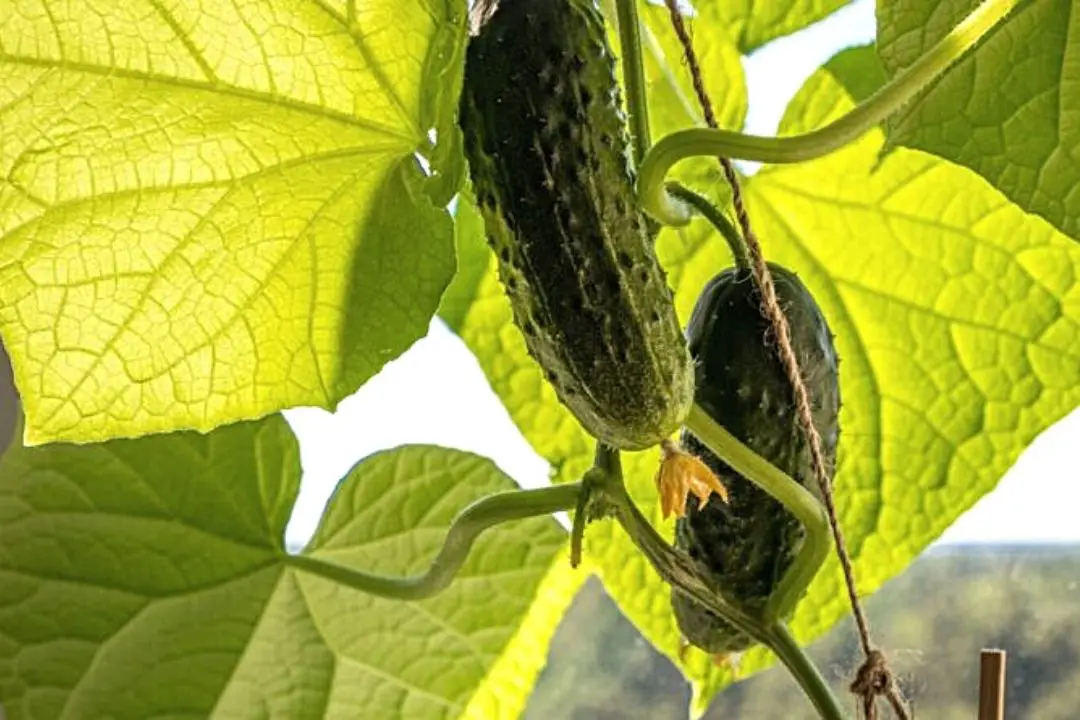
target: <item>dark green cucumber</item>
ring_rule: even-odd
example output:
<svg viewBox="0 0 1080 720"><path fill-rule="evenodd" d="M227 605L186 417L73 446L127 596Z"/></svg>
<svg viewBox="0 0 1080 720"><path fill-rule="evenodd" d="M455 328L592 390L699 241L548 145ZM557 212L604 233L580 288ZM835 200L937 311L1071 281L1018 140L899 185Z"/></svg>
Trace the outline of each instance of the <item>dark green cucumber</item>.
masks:
<svg viewBox="0 0 1080 720"><path fill-rule="evenodd" d="M779 358L771 326L760 310L760 296L749 270L728 269L713 279L699 297L687 330L690 349L697 363L696 399L705 411L738 439L818 496L809 448L797 419L791 387ZM700 510L690 502L686 516L676 522L676 544L710 572L726 596L753 614L760 612L792 562L806 533L802 525L777 501L721 461L693 435L685 430L681 439L685 449L701 458L720 478L730 492L727 504L714 497ZM836 352L827 322L809 291L793 273L770 262L777 295L790 323L793 348L800 362L830 475L835 462L840 402ZM671 598L677 623L688 642L711 653L741 652L753 644L752 640L698 604L675 592Z"/></svg>
<svg viewBox="0 0 1080 720"><path fill-rule="evenodd" d="M561 400L591 435L619 449L646 449L673 435L688 413L693 399L693 365L673 307L671 291L655 255L648 222L636 205L627 133L614 72L614 61L599 12L590 0L503 0L469 44L460 114L470 174L490 245L498 258L499 274L531 356L539 363Z"/></svg>

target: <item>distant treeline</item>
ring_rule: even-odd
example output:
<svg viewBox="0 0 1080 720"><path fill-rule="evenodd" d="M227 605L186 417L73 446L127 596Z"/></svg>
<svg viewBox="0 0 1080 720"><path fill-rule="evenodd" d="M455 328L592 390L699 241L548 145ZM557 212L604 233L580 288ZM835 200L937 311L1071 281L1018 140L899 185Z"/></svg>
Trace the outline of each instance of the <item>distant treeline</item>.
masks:
<svg viewBox="0 0 1080 720"><path fill-rule="evenodd" d="M972 720L977 706L978 657L981 647L999 647L1008 650L1007 717L1011 720L1072 720L1080 715L1080 546L945 546L929 552L865 603L876 639L887 651L918 717L939 720ZM526 711L527 720L685 719L689 690L680 673L651 647L621 615L596 581L590 581L578 596L553 640L549 660ZM775 668L729 688L716 699L706 716L706 720L814 720L816 716L783 668ZM811 647L811 654L841 696L861 658L852 623L847 620Z"/></svg>

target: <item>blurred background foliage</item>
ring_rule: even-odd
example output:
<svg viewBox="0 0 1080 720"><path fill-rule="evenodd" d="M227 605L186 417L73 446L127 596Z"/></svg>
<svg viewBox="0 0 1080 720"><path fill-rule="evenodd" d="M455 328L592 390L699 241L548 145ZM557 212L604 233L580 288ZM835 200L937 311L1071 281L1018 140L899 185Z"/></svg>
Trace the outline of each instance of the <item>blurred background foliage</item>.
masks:
<svg viewBox="0 0 1080 720"><path fill-rule="evenodd" d="M1011 720L1067 720L1077 717L1077 686L1080 681L1080 613L1076 612L1080 581L1080 545L945 546L930 549L905 572L866 601L875 641L890 652L890 660L918 717L936 720L973 720L977 706L979 650L988 647L1004 648L1008 653L1007 716ZM654 650L620 614L597 581L591 579L576 598L554 638L548 661L526 711L526 720L613 720L617 719L684 720L691 690L676 668ZM722 691L704 717L708 720L815 720L814 712L783 668L776 667ZM809 652L842 698L862 656L850 618L812 646Z"/></svg>

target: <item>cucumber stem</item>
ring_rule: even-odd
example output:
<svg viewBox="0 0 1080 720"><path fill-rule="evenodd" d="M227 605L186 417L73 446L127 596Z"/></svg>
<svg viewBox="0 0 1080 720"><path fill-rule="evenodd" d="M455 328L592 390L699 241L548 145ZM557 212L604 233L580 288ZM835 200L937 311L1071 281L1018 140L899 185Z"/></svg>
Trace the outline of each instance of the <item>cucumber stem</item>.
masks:
<svg viewBox="0 0 1080 720"><path fill-rule="evenodd" d="M807 654L799 645L783 623L778 622L768 629L767 635L769 639L765 642L792 674L805 694L812 702L823 720L843 720L845 715L835 696L822 676Z"/></svg>
<svg viewBox="0 0 1080 720"><path fill-rule="evenodd" d="M756 638L765 636L767 627L740 608L727 602L719 592L708 584L691 558L683 552L671 546L642 514L626 491L618 452L605 448L607 459L604 465L607 472L599 476L606 513L612 515L664 581L729 622L738 629Z"/></svg>
<svg viewBox="0 0 1080 720"><path fill-rule="evenodd" d="M583 481L579 492L573 517L570 538L570 561L571 567L576 569L581 564L585 528L588 521L588 507L592 488L588 476Z"/></svg>
<svg viewBox="0 0 1080 720"><path fill-rule="evenodd" d="M606 477L611 473L616 471L621 474L621 470L618 466L618 455L613 449L597 441L593 465L585 474L580 484L580 490L573 518L570 539L570 562L572 568L577 568L581 562L585 528L590 519L591 512L597 501L602 502L602 498L597 497L599 489L603 487ZM616 466L616 470L612 470L612 461Z"/></svg>
<svg viewBox="0 0 1080 720"><path fill-rule="evenodd" d="M696 565L685 553L674 548L661 537L638 509L625 490L617 451L608 449L606 462L596 464L605 471L597 475L609 511L664 581L741 631L770 648L788 669L824 720L847 720L840 705L812 661L798 645L782 623L758 619L725 600L718 588L712 587Z"/></svg>
<svg viewBox="0 0 1080 720"><path fill-rule="evenodd" d="M748 252L744 239L734 225L723 212L703 196L677 182L672 182L667 185L668 191L671 195L688 204L709 221L725 240L731 252L736 266L741 269L750 269Z"/></svg>
<svg viewBox="0 0 1080 720"><path fill-rule="evenodd" d="M617 23L622 57L623 78L626 89L626 105L629 118L633 163L635 170L640 167L651 144L640 35L640 26L637 8L637 0L616 0Z"/></svg>
<svg viewBox="0 0 1080 720"><path fill-rule="evenodd" d="M665 191L664 180L671 167L681 160L697 156L715 156L767 163L798 163L821 157L844 147L875 127L912 99L961 57L1018 4L1021 0L985 0L933 47L893 78L870 97L842 117L820 128L804 134L784 137L766 137L708 128L692 128L667 135L651 147L639 167L638 192L640 205L659 222L679 226L688 224L691 216L688 207Z"/></svg>
<svg viewBox="0 0 1080 720"><path fill-rule="evenodd" d="M764 616L768 622L774 622L789 616L828 556L831 544L827 517L821 503L804 487L746 446L719 424L699 405L695 403L685 424L686 428L735 471L761 488L787 508L806 528L806 537L793 563L780 581L765 607Z"/></svg>
<svg viewBox="0 0 1080 720"><path fill-rule="evenodd" d="M409 577L392 577L353 569L323 559L316 554L287 555L286 564L362 592L392 599L413 601L429 598L447 588L464 563L476 539L486 530L500 523L554 513L571 509L577 503L582 483L578 482L537 489L501 492L481 498L468 506L457 515L448 530L443 545L427 570L422 574Z"/></svg>

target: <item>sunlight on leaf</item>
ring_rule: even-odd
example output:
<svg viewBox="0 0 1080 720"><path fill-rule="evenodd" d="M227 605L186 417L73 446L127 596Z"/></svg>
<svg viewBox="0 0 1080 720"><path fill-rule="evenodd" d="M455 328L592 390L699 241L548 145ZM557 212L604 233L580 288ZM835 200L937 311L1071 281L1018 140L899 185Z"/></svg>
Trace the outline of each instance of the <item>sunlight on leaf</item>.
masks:
<svg viewBox="0 0 1080 720"><path fill-rule="evenodd" d="M1076 83L1080 37L1075 4L1070 0L1044 0L1020 3L979 45L889 122L889 143L927 151L975 170L1021 207L1042 216L1073 239L1080 240L1080 86ZM925 52L979 4L977 0L878 0L878 37L881 58L888 72L897 73Z"/></svg>
<svg viewBox="0 0 1080 720"><path fill-rule="evenodd" d="M410 603L376 598L291 568L281 541L298 487L300 468L296 443L285 422L277 417L229 426L207 435L185 433L85 446L57 445L9 451L0 464L0 656L0 700L8 717L248 717L256 707L263 718L378 717L517 718L546 653L547 644L584 573L571 571L564 555L565 533L551 517L516 522L485 532L452 587L432 599ZM439 546L451 518L471 500L515 485L484 458L442 448L414 446L377 454L360 463L339 486L310 551L359 568L399 575L425 568Z"/></svg>
<svg viewBox="0 0 1080 720"><path fill-rule="evenodd" d="M424 334L453 268L451 222L439 199L452 190L440 178L460 174L458 157L429 142L429 128L450 139L459 78L464 13L458 3L367 1L350 18L343 3L204 2L21 4L0 0L0 219L0 327L27 410L27 441L90 441L186 428L202 430L301 404L331 408ZM413 155L427 153L437 176L433 185Z"/></svg>

